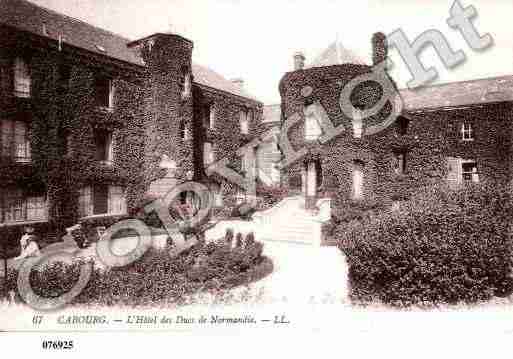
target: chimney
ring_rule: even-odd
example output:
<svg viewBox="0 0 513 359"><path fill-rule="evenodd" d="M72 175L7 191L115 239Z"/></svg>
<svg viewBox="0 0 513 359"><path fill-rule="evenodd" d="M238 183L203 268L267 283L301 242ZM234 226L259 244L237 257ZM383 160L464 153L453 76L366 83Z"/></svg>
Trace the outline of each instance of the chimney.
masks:
<svg viewBox="0 0 513 359"><path fill-rule="evenodd" d="M301 52L296 52L294 55L294 71L300 70L304 69L305 61L305 57L303 53Z"/></svg>
<svg viewBox="0 0 513 359"><path fill-rule="evenodd" d="M372 55L373 65L376 65L386 60L388 56L388 46L386 36L382 32L378 32L373 34L372 39Z"/></svg>
<svg viewBox="0 0 513 359"><path fill-rule="evenodd" d="M244 88L244 79L240 78L234 78L236 79L232 79L231 81L238 89L242 91Z"/></svg>

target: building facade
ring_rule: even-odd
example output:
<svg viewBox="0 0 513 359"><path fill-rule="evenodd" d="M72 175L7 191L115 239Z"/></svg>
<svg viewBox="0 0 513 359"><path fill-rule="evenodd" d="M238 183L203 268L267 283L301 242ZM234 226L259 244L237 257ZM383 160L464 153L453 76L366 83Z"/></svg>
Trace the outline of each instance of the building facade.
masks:
<svg viewBox="0 0 513 359"><path fill-rule="evenodd" d="M365 135L365 127L380 123L391 109L391 103L384 106L381 112L362 121L357 111L371 108L381 98L377 83L365 83L355 89L351 101L356 110L351 119L345 115L339 102L342 89L355 76L371 72L371 65L348 63L308 67L304 66L304 56L298 53L295 57L295 70L285 74L280 83L283 117L282 128L295 151L306 150L305 154L287 166L283 174L285 184L303 193L312 207L320 197L331 197L335 212L343 211L354 204L368 201L396 205L424 186L436 183L445 183L454 188L466 183L489 182L509 186L512 178L511 163L511 121L513 114L513 78L507 77L469 81L429 87L418 90L398 90L404 104L403 111L394 123L378 133ZM382 62L387 56L386 40L383 34L376 34L372 40L374 64ZM345 129L337 136L321 143L323 131L320 125L323 115L336 127L343 125ZM300 120L292 123L293 116L299 116Z"/></svg>
<svg viewBox="0 0 513 359"><path fill-rule="evenodd" d="M212 162L226 157L237 168L243 162L236 152L239 147L253 138L262 120L263 105L245 92L241 80L229 81L213 71L192 62L193 42L177 34L156 34L137 41L131 41L83 22L35 5L25 0L6 0L2 2L0 60L0 122L1 130L0 189L0 233L4 246L15 249L23 227L28 223L36 227L37 232L49 240L60 236L64 227L80 222L89 228L109 225L122 218L135 213L145 198L162 195L171 185L190 180L202 182L225 197L241 195L241 189L225 180L207 176L205 168ZM223 199L220 194L215 203L223 207ZM161 186L166 178L168 186Z"/></svg>

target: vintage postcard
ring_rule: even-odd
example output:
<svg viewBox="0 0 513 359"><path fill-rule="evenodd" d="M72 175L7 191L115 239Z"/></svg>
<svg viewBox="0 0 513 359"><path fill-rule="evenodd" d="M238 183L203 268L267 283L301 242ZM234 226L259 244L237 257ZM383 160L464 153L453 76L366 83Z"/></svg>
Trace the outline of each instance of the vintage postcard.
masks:
<svg viewBox="0 0 513 359"><path fill-rule="evenodd" d="M489 341L513 338L513 37L511 0L312 0L0 0L0 343L5 355L23 352L50 355L123 347L123 356L147 355L143 347L161 351L178 337L193 350L192 357L230 351L216 339L235 340L234 355L269 349L273 342L283 350L268 356L300 354L333 356L365 357L398 355L399 348L408 348L410 358L427 355L426 350L440 349L439 357L503 355L504 350ZM329 342L300 351L315 338ZM247 345L235 339L237 334L251 338ZM452 341L465 340L463 348Z"/></svg>

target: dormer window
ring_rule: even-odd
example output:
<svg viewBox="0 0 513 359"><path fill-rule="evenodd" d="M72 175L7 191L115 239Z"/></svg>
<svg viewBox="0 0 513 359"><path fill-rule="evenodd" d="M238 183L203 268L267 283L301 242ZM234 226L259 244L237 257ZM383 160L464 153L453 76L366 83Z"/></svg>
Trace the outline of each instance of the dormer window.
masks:
<svg viewBox="0 0 513 359"><path fill-rule="evenodd" d="M468 123L463 123L461 128L462 140L467 141L473 141L474 139L474 135L473 131L472 124Z"/></svg>
<svg viewBox="0 0 513 359"><path fill-rule="evenodd" d="M95 77L94 87L95 93L95 101L97 106L102 108L111 109L113 108L114 98L114 88L112 79L103 76Z"/></svg>
<svg viewBox="0 0 513 359"><path fill-rule="evenodd" d="M240 113L240 130L241 134L248 134L249 132L249 123L251 116L251 110L245 109L243 109Z"/></svg>
<svg viewBox="0 0 513 359"><path fill-rule="evenodd" d="M24 59L18 57L15 59L14 68L14 93L16 97L23 98L30 98L31 94L31 78L29 68L27 64Z"/></svg>

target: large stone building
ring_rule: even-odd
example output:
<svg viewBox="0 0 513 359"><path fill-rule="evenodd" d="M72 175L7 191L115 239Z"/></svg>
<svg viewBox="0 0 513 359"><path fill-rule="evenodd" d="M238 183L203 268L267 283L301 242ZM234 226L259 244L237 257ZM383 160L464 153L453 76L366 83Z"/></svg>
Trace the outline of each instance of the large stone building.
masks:
<svg viewBox="0 0 513 359"><path fill-rule="evenodd" d="M395 122L382 131L371 135L365 135L365 127L378 122L385 117L383 112L362 121L355 116L353 120L343 113L339 100L342 89L354 76L371 72L371 66L357 63L322 63L318 66L305 66L305 57L298 53L295 57L295 69L283 76L280 85L283 130L288 131L288 137L295 151L306 149L305 154L286 167L283 180L290 188L302 191L312 206L319 197L333 198L335 209L340 210L363 200L373 200L382 203L396 204L424 186L433 183L446 183L453 187L469 182L491 182L508 186L512 178L511 120L513 116L513 78L509 76L431 86L418 90L398 90L405 106ZM357 111L371 107L379 100L379 90L375 92L375 84L366 83L356 89L351 101ZM320 104L324 114L334 126L343 125L346 129L337 136L322 144L319 140L324 131L319 127L320 115L316 108ZM383 35L373 37L373 58L376 65L388 55ZM288 123L296 114L302 119L288 129ZM382 112L392 107L385 106Z"/></svg>
<svg viewBox="0 0 513 359"><path fill-rule="evenodd" d="M0 164L0 234L3 244L15 245L25 224L30 223L42 234L59 235L64 227L79 222L89 226L108 225L133 212L148 195L159 195L170 187L161 185L193 180L202 182L219 193L243 196L241 190L226 180L208 177L204 168L216 159L226 158L236 167L247 166L236 152L239 147L252 139L261 122L263 105L245 92L242 80L229 81L213 71L192 62L193 42L177 34L159 33L134 42L83 22L35 5L25 0L2 0L0 11L0 33L2 40L0 47L0 117L2 154ZM222 206L223 196L216 196L216 206Z"/></svg>

